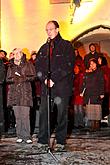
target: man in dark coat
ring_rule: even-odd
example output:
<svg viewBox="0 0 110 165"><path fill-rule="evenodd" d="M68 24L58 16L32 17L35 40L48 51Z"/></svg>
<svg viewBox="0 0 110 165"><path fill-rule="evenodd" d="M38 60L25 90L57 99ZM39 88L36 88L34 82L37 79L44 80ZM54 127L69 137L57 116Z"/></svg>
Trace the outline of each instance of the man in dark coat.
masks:
<svg viewBox="0 0 110 165"><path fill-rule="evenodd" d="M58 112L57 120L56 133L56 139L57 143L55 148L56 150L63 149L64 147L65 142L67 133L67 120L68 122L67 116L68 108L69 98L72 94L73 74L73 69L75 58L74 50L71 43L69 41L62 39L62 38L59 32L59 24L55 21L52 20L47 23L46 27L46 31L48 36L48 40L45 44L41 46L40 50L38 51L38 55L36 61L36 69L37 77L40 79L42 88L41 86L42 91L41 96L41 104L39 112L40 116L39 121L39 129L38 142L38 146L41 147L47 145L48 145L48 125L48 99L48 89L51 89L51 97L53 101L57 106Z"/></svg>
<svg viewBox="0 0 110 165"><path fill-rule="evenodd" d="M98 63L98 60L99 54L96 50L96 45L93 43L92 42L89 46L89 48L90 52L86 55L85 54L84 61L85 69L88 70L89 68L89 60L95 58Z"/></svg>
<svg viewBox="0 0 110 165"><path fill-rule="evenodd" d="M4 117L3 104L3 83L5 79L5 67L2 59L1 52L0 54L0 136L4 131Z"/></svg>

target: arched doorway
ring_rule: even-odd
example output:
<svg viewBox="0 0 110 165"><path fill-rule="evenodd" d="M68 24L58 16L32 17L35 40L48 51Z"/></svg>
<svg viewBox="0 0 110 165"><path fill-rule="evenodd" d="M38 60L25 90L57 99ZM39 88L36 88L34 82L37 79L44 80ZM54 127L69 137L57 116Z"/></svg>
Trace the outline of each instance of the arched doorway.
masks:
<svg viewBox="0 0 110 165"><path fill-rule="evenodd" d="M87 54L89 50L88 47L89 49L89 44L91 43L95 43L97 46L97 51L103 53L104 55L107 59L109 67L110 67L110 26L104 25L98 25L93 27L89 29L88 29L82 33L77 36L77 37L72 40L72 44L75 45L73 46L79 50L81 56L84 57L86 53ZM109 114L108 118L109 122L108 120L108 124L110 127L110 116ZM109 108L110 110L110 105Z"/></svg>
<svg viewBox="0 0 110 165"><path fill-rule="evenodd" d="M91 43L96 43L97 47L97 51L100 52L104 53L104 54L106 57L108 61L109 67L110 65L110 26L104 25L98 25L93 27L89 29L88 29L82 33L77 36L77 37L72 40L72 45L73 43L74 47L78 48L80 53L82 56L83 58L86 53L87 55L88 49L88 45Z"/></svg>

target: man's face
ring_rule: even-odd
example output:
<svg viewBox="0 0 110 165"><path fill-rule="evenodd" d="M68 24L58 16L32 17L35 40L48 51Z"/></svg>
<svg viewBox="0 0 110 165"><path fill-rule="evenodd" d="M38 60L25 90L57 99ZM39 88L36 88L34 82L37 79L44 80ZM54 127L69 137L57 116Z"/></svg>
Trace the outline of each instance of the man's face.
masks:
<svg viewBox="0 0 110 165"><path fill-rule="evenodd" d="M57 35L59 31L59 29L55 27L54 23L50 22L48 23L47 23L46 27L46 31L48 36L50 39L54 39Z"/></svg>
<svg viewBox="0 0 110 165"><path fill-rule="evenodd" d="M0 57L2 60L5 56L4 52L0 52Z"/></svg>
<svg viewBox="0 0 110 165"><path fill-rule="evenodd" d="M90 51L93 52L95 52L96 49L94 45L91 45L90 47Z"/></svg>

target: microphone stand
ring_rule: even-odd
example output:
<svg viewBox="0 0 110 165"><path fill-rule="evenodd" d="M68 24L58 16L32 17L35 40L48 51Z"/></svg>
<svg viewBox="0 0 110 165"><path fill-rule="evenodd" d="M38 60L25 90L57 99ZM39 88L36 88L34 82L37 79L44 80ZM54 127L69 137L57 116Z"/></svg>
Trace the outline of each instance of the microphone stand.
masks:
<svg viewBox="0 0 110 165"><path fill-rule="evenodd" d="M47 96L48 110L48 150L47 151L52 157L56 162L57 163L59 163L59 160L53 155L52 150L50 147L50 139L51 135L50 124L50 119L51 107L52 109L51 104L51 89L50 85L51 75L51 58L50 60L51 56L50 58L51 54L50 55L51 51L50 53L51 44L51 40L49 37L47 41L48 45L48 49L47 53L48 57L48 67L47 82Z"/></svg>

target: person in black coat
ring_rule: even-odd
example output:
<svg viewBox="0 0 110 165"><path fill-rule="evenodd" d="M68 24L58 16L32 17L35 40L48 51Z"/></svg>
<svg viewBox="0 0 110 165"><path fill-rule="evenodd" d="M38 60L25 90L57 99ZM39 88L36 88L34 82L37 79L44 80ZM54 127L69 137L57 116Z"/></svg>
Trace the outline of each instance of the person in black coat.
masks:
<svg viewBox="0 0 110 165"><path fill-rule="evenodd" d="M3 62L1 52L0 55L0 137L4 131L5 128L4 123L4 116L3 103L3 84L5 79L5 75L6 71L5 70L5 66Z"/></svg>
<svg viewBox="0 0 110 165"><path fill-rule="evenodd" d="M41 84L39 80L37 79L31 82L32 89L33 103L33 107L31 107L30 112L30 123L31 135L33 135L35 130L36 124L36 120L38 119L37 114L38 116L38 112L35 112L39 110L40 102ZM37 59L37 53L36 52L32 52L31 57L29 60L33 65L35 68L36 57Z"/></svg>
<svg viewBox="0 0 110 165"><path fill-rule="evenodd" d="M100 121L102 118L102 110L101 108L102 100L104 96L104 75L102 71L98 66L96 59L90 59L89 62L89 72L86 72L83 80L83 84L81 88L81 92L80 96L83 96L84 100L84 104L86 105L86 115L88 119L91 123L91 130L95 130L99 129L99 125Z"/></svg>
<svg viewBox="0 0 110 165"><path fill-rule="evenodd" d="M109 107L110 93L110 66L109 68L108 63L106 57L102 54L101 53L98 59L98 62L99 66L103 72L104 74L104 97L102 103L102 118L105 119L103 118L109 115Z"/></svg>
<svg viewBox="0 0 110 165"><path fill-rule="evenodd" d="M98 63L98 60L99 54L96 50L96 45L94 43L90 43L89 46L89 50L90 52L89 53L85 55L84 60L85 69L88 70L89 68L89 61L90 59L94 59L95 58Z"/></svg>
<svg viewBox="0 0 110 165"><path fill-rule="evenodd" d="M46 25L46 30L48 37L49 37L47 42L41 46L40 50L38 51L38 55L36 61L36 73L41 82L41 90L42 88L41 95L41 104L39 112L40 116L39 121L39 127L38 144L41 148L41 146L48 145L48 107L48 100L47 102L48 96L48 88L51 89L51 98L53 101L53 103L57 105L58 113L57 117L56 136L56 141L57 143L55 148L56 150L60 148L60 149L64 148L67 132L67 123L68 119L67 118L68 108L69 98L72 94L73 76L73 68L75 60L75 57L74 50L71 43L69 41L62 39L62 38L59 32L59 23L53 20L49 21ZM49 66L49 58L50 60L50 69ZM50 75L49 76L48 71L50 71ZM51 56L50 58L48 57Z"/></svg>

